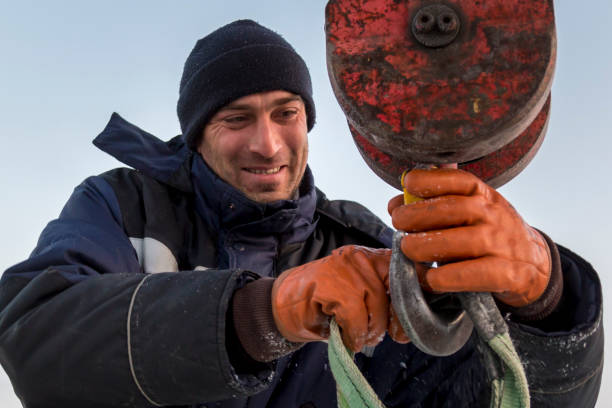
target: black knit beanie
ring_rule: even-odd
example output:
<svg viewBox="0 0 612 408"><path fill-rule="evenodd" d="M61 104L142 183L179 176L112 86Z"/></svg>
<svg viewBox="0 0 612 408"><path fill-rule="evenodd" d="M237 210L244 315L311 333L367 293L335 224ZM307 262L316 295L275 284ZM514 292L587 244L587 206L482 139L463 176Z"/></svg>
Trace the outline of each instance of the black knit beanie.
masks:
<svg viewBox="0 0 612 408"><path fill-rule="evenodd" d="M312 130L315 120L315 111L312 95L312 84L306 64L289 43L278 34L250 20L239 20L220 28L198 41L186 61L180 85L180 93L177 106L178 116L185 141L191 149L196 149L204 127L211 117L222 107L239 98L250 94L275 90L284 90L301 96L305 104L308 130Z"/></svg>

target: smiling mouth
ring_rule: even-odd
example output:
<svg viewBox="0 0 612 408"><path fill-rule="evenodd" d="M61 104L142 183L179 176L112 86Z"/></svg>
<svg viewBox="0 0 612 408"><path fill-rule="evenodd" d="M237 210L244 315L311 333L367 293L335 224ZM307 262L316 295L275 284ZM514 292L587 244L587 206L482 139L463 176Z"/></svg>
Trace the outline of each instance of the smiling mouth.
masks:
<svg viewBox="0 0 612 408"><path fill-rule="evenodd" d="M275 174L279 172L283 166L279 167L277 167L269 169L259 169L247 168L243 169L250 173L257 174L264 174L268 175L271 174Z"/></svg>

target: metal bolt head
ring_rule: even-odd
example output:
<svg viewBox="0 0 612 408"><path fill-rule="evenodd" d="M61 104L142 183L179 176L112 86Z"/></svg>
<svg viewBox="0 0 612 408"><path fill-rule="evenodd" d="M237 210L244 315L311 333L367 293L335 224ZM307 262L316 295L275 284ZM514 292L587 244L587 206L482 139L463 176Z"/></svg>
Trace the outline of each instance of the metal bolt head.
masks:
<svg viewBox="0 0 612 408"><path fill-rule="evenodd" d="M415 31L420 34L430 33L434 29L436 25L436 17L431 13L424 11L415 18L413 23Z"/></svg>
<svg viewBox="0 0 612 408"><path fill-rule="evenodd" d="M413 18L412 23L412 34L419 43L427 47L436 48L443 47L453 42L459 33L461 24L459 16L451 7L443 4L430 4L419 9Z"/></svg>
<svg viewBox="0 0 612 408"><path fill-rule="evenodd" d="M438 15L436 20L438 28L442 33L447 34L455 32L457 28L458 24L458 19L456 13L443 13Z"/></svg>

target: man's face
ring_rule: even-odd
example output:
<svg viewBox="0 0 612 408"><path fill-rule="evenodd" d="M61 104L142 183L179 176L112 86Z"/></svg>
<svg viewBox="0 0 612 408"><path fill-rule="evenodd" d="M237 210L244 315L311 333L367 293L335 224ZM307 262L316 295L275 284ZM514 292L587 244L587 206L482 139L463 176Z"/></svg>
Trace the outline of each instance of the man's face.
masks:
<svg viewBox="0 0 612 408"><path fill-rule="evenodd" d="M300 96L284 91L271 91L246 96L238 99L223 107L213 116L204 129L198 151L206 162L218 176L253 200L264 203L285 199L292 199L300 183L305 170L308 155L307 124L305 106Z"/></svg>

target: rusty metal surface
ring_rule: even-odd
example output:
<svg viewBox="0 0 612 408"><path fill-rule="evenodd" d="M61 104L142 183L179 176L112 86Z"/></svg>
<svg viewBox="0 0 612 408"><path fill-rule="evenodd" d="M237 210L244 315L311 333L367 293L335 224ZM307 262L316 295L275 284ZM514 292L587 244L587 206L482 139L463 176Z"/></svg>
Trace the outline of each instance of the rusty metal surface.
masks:
<svg viewBox="0 0 612 408"><path fill-rule="evenodd" d="M355 132L357 145L364 146L358 139L363 138L382 155L388 155L401 162L462 163L481 158L502 148L524 131L542 110L549 94L555 64L556 44L552 0L423 1L405 0L330 0L326 8L326 23L328 70L336 96ZM460 17L460 28L454 41L440 48L428 48L415 38L411 26L418 12L431 4L449 6Z"/></svg>
<svg viewBox="0 0 612 408"><path fill-rule="evenodd" d="M550 97L538 115L527 129L507 145L483 157L464 163L458 163L458 168L471 172L494 188L500 187L520 173L530 162L536 154L545 138L550 110ZM400 190L402 190L400 180L402 172L414 168L418 162L402 159L395 155L384 153L362 136L349 124L354 141L363 159L376 174L389 184Z"/></svg>

